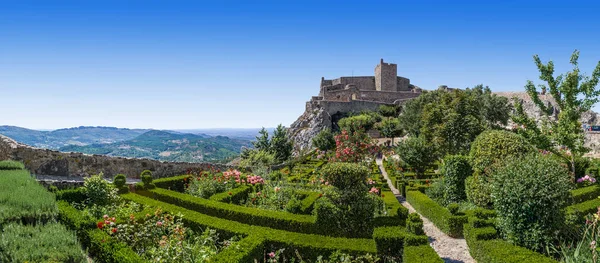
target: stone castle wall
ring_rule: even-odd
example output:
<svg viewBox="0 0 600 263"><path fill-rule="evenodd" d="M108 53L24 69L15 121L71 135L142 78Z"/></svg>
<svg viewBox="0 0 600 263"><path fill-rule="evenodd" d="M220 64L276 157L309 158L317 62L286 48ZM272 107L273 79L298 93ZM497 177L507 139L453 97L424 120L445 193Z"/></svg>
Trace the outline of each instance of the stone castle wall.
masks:
<svg viewBox="0 0 600 263"><path fill-rule="evenodd" d="M335 91L325 92L322 100L333 101L348 102L354 100L372 101L377 102L383 103L392 104L400 100L414 98L420 95L419 93L415 93L411 91L399 92L373 91L351 90L337 90Z"/></svg>
<svg viewBox="0 0 600 263"><path fill-rule="evenodd" d="M384 63L382 58L380 64L377 65L375 69L375 86L377 91L398 91L397 82L397 64Z"/></svg>
<svg viewBox="0 0 600 263"><path fill-rule="evenodd" d="M185 174L188 170L201 170L214 169L225 170L232 167L227 165L208 163L161 162L156 160L114 157L99 155L90 155L79 153L68 153L36 148L26 145L18 143L6 136L0 135L0 160L4 160L9 159L23 162L27 170L36 175L44 175L67 176L85 177L103 172L105 176L110 178L119 173L124 174L128 177L138 177L143 170L149 170L153 172L153 177L157 178L173 176Z"/></svg>

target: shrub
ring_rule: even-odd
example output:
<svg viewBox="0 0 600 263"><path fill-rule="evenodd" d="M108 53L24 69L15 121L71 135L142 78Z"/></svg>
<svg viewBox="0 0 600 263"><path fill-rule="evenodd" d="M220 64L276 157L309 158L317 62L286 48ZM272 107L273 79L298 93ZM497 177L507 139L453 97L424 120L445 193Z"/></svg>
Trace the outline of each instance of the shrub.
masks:
<svg viewBox="0 0 600 263"><path fill-rule="evenodd" d="M25 169L23 163L17 161L7 160L2 160L4 161L0 161L0 170L21 170Z"/></svg>
<svg viewBox="0 0 600 263"><path fill-rule="evenodd" d="M182 176L177 176L171 177L161 178L154 180L153 179L153 184L157 187L166 189L180 192L184 192L186 188L186 182L192 177L189 175L180 175Z"/></svg>
<svg viewBox="0 0 600 263"><path fill-rule="evenodd" d="M465 188L465 179L472 174L471 166L469 165L468 160L465 156L454 155L444 157L444 164L441 169L441 173L445 184L443 203L445 205L452 203L458 203L466 199Z"/></svg>
<svg viewBox="0 0 600 263"><path fill-rule="evenodd" d="M148 170L144 170L141 174L141 178L143 185L145 189L151 189L155 188L155 185L153 183L153 181L152 172Z"/></svg>
<svg viewBox="0 0 600 263"><path fill-rule="evenodd" d="M435 151L434 147L428 144L424 139L416 137L409 137L409 138L400 142L397 147L396 151L400 156L403 161L415 170L417 177L423 176L427 167L431 165L436 159Z"/></svg>
<svg viewBox="0 0 600 263"><path fill-rule="evenodd" d="M94 175L90 177L85 179L84 184L85 193L87 198L86 203L90 205L94 204L100 206L108 205L112 203L118 199L117 191L112 184L111 184L102 177L102 174L98 175Z"/></svg>
<svg viewBox="0 0 600 263"><path fill-rule="evenodd" d="M427 244L423 245L415 246L408 246L404 248L403 257L403 262L412 263L412 262L427 263L442 263L445 261L440 258L436 251L430 246Z"/></svg>
<svg viewBox="0 0 600 263"><path fill-rule="evenodd" d="M490 180L487 176L483 175L476 171L473 176L467 177L465 180L465 191L467 196L467 200L472 203L480 207L485 208L490 208L492 204L491 193Z"/></svg>
<svg viewBox="0 0 600 263"><path fill-rule="evenodd" d="M449 210L434 201L424 194L419 191L412 190L407 192L406 200L414 207L416 211L433 222L440 230L452 237L461 237L462 235L463 226L467 221L467 216L463 215L452 215Z"/></svg>
<svg viewBox="0 0 600 263"><path fill-rule="evenodd" d="M75 234L69 231L62 225L58 223L49 223L45 225L28 226L12 223L4 226L0 241L0 262L83 262L87 262L86 256L77 240Z"/></svg>
<svg viewBox="0 0 600 263"><path fill-rule="evenodd" d="M369 169L364 166L352 163L343 163L335 162L333 163L329 163L323 166L320 172L330 184L337 188L342 190L349 189L358 189L362 190L366 189L365 181L369 175Z"/></svg>
<svg viewBox="0 0 600 263"><path fill-rule="evenodd" d="M35 179L31 178L28 171L24 170L8 170L4 171L0 171L0 225L8 221L23 221L29 223L34 223L38 221L44 221L50 219L56 215L58 211L55 203L55 199L53 194L47 191L44 187L37 183Z"/></svg>
<svg viewBox="0 0 600 263"><path fill-rule="evenodd" d="M447 206L447 208L453 216L454 215L458 215L459 213L460 205L456 203L452 203Z"/></svg>
<svg viewBox="0 0 600 263"><path fill-rule="evenodd" d="M417 235L424 235L423 226L423 222L418 213L411 213L406 223L407 232Z"/></svg>
<svg viewBox="0 0 600 263"><path fill-rule="evenodd" d="M541 250L548 242L552 241L564 220L564 215L562 209L570 196L569 190L570 184L568 170L558 161L537 154L533 154L520 159L515 159L502 168L498 169L493 175L491 194L495 209L498 213L498 226L506 239L515 244L535 250Z"/></svg>
<svg viewBox="0 0 600 263"><path fill-rule="evenodd" d="M125 186L126 182L126 176L123 174L118 174L114 177L113 181L113 185L114 183L115 187L120 188L124 186Z"/></svg>
<svg viewBox="0 0 600 263"><path fill-rule="evenodd" d="M335 141L334 136L330 129L326 128L322 130L314 137L313 136L312 142L313 146L322 151L328 151L334 149L336 145L335 146Z"/></svg>
<svg viewBox="0 0 600 263"><path fill-rule="evenodd" d="M478 135L472 144L469 154L470 159L473 169L481 173L487 173L487 169L494 165L498 165L508 159L522 157L528 154L535 152L535 148L523 137L515 133L498 130L489 130Z"/></svg>
<svg viewBox="0 0 600 263"><path fill-rule="evenodd" d="M584 202L590 200L597 199L600 194L600 186L597 184L595 184L590 186L577 189L571 191L572 200L572 204L575 204Z"/></svg>
<svg viewBox="0 0 600 263"><path fill-rule="evenodd" d="M404 247L404 240L407 233L403 229L399 227L380 227L376 228L373 234L373 238L375 241L377 248L378 254L383 255L388 255L392 257L401 257Z"/></svg>
<svg viewBox="0 0 600 263"><path fill-rule="evenodd" d="M338 125L342 130L346 130L352 133L359 131L367 131L371 129L377 121L374 117L366 114L363 114L344 118L338 121Z"/></svg>

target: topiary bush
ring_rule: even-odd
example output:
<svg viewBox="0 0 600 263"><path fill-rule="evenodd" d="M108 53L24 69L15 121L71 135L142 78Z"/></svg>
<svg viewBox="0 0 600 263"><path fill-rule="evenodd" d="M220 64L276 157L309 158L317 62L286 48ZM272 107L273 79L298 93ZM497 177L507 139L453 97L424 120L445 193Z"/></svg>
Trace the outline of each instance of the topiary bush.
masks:
<svg viewBox="0 0 600 263"><path fill-rule="evenodd" d="M480 207L485 208L491 208L492 204L491 193L490 179L486 176L479 173L480 172L475 172L473 176L470 176L465 179L465 190L468 201Z"/></svg>
<svg viewBox="0 0 600 263"><path fill-rule="evenodd" d="M128 192L128 188L126 185L126 176L123 174L117 174L113 179L113 183L118 190L119 193L124 193Z"/></svg>
<svg viewBox="0 0 600 263"><path fill-rule="evenodd" d="M111 204L118 199L117 190L114 186L104 179L102 173L98 175L94 175L89 178L86 178L84 182L84 192L87 198L86 203L90 205L94 204L100 206Z"/></svg>
<svg viewBox="0 0 600 263"><path fill-rule="evenodd" d="M445 187L444 192L443 205L447 205L451 203L458 203L466 200L465 185L465 180L467 177L472 175L472 170L467 157L459 155L449 155L444 158L444 164L441 169L441 173L443 177Z"/></svg>
<svg viewBox="0 0 600 263"><path fill-rule="evenodd" d="M540 251L550 242L556 238L556 234L564 221L564 213L562 209L569 199L571 186L569 172L559 161L537 154L532 154L525 157L512 160L505 166L496 170L492 176L491 193L494 208L497 212L498 226L505 239L517 245L526 247L530 249Z"/></svg>
<svg viewBox="0 0 600 263"><path fill-rule="evenodd" d="M142 189L154 189L155 187L155 185L151 182L153 181L152 172L149 170L144 170L141 174L141 178L143 185L141 185ZM138 186L136 183L136 190Z"/></svg>
<svg viewBox="0 0 600 263"><path fill-rule="evenodd" d="M423 224L423 222L418 213L413 213L409 214L408 219L406 223L406 227L408 232L413 234L416 235L424 235Z"/></svg>
<svg viewBox="0 0 600 263"><path fill-rule="evenodd" d="M471 145L469 156L473 170L487 175L487 170L494 165L500 165L504 161L511 158L519 158L534 152L537 150L523 137L515 133L499 130L489 130L478 135Z"/></svg>
<svg viewBox="0 0 600 263"><path fill-rule="evenodd" d="M326 179L335 188L327 192L323 197L318 199L315 205L314 213L316 216L316 224L320 225L340 235L352 237L368 237L372 234L375 205L374 199L369 197L368 189L366 182L370 170L360 164L352 163L342 163L336 162L324 165L320 172Z"/></svg>

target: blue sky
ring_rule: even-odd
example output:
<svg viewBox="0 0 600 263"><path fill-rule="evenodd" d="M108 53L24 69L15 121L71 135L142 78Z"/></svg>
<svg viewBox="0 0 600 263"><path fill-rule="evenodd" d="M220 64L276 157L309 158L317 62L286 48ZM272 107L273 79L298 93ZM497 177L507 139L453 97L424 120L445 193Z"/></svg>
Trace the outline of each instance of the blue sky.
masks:
<svg viewBox="0 0 600 263"><path fill-rule="evenodd" d="M538 75L531 56L538 53L544 61L554 60L559 74L570 69L568 59L574 48L581 51L580 68L589 74L600 59L600 2L505 1L501 3L449 1L147 1L2 1L0 8L0 83L2 120L0 124L49 129L84 125L138 128L181 129L227 127L271 127L281 123L288 126L303 112L305 102L318 93L320 79L351 75L371 75L380 58L398 65L398 75L410 78L412 83L425 89L433 89L440 85L463 88L482 83L497 91L522 91L527 79L537 80Z"/></svg>

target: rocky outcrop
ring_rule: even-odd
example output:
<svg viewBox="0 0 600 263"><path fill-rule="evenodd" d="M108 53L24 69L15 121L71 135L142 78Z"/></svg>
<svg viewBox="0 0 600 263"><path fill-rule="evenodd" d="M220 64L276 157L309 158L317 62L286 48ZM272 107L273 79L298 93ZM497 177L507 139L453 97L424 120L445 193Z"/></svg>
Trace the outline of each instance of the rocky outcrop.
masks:
<svg viewBox="0 0 600 263"><path fill-rule="evenodd" d="M288 132L294 145L294 152L296 155L312 149L312 140L321 130L328 128L332 128L331 116L324 109L320 104L307 103L306 111L293 123L291 125Z"/></svg>
<svg viewBox="0 0 600 263"><path fill-rule="evenodd" d="M120 173L130 177L136 177L144 170L149 170L153 172L153 177L158 178L184 174L188 171L202 169L202 170L213 169L225 170L232 167L224 164L202 163L164 162L155 160L130 158L114 157L99 155L92 155L70 152L61 152L45 149L40 149L19 143L5 136L0 135L0 160L10 159L20 161L24 163L26 168L36 175L70 176L83 177L103 172L105 176L111 178L115 175Z"/></svg>

